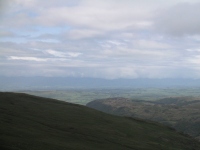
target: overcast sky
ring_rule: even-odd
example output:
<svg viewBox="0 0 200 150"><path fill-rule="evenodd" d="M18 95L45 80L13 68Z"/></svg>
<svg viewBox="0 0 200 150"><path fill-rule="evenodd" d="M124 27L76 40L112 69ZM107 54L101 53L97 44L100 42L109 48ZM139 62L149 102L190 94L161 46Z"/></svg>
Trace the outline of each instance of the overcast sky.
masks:
<svg viewBox="0 0 200 150"><path fill-rule="evenodd" d="M200 0L0 0L0 76L33 76L92 77L112 79L119 78L200 78Z"/></svg>

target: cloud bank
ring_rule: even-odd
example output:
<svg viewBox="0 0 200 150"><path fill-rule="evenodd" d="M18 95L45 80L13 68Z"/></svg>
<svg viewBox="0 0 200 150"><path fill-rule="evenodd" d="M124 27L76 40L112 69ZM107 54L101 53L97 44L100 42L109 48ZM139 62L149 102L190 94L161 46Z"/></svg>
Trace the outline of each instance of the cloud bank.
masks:
<svg viewBox="0 0 200 150"><path fill-rule="evenodd" d="M1 11L0 38L0 76L56 76L91 77L112 79L117 78L200 78L200 60L200 48L199 44L200 38L200 21L199 17L200 11L200 2L197 0L171 0L167 1L161 0L143 0L139 1L131 0L55 0L44 1L34 0L8 0Z"/></svg>

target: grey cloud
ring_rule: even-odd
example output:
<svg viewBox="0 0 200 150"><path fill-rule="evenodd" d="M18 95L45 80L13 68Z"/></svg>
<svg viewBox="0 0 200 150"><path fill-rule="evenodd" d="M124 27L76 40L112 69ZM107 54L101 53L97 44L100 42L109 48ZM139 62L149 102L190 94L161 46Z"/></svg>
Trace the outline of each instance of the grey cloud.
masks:
<svg viewBox="0 0 200 150"><path fill-rule="evenodd" d="M4 0L0 0L0 18L2 14L3 16L5 9L6 11L6 9L8 2Z"/></svg>
<svg viewBox="0 0 200 150"><path fill-rule="evenodd" d="M200 3L192 3L194 4L188 3L180 3L166 10L165 10L159 14L158 14L157 18L155 22L155 30L158 30L165 33L176 36L193 35L199 35L200 33L200 16L199 18L200 10Z"/></svg>
<svg viewBox="0 0 200 150"><path fill-rule="evenodd" d="M13 33L14 32L8 31L0 31L0 38L9 37L15 37L17 35Z"/></svg>
<svg viewBox="0 0 200 150"><path fill-rule="evenodd" d="M38 36L32 37L29 39L39 39L37 40L42 39L52 39L56 40L59 39L58 35L54 34L53 34L45 33L47 34L42 34Z"/></svg>
<svg viewBox="0 0 200 150"><path fill-rule="evenodd" d="M102 31L90 29L73 29L75 30L71 30L65 33L64 37L66 37L68 39L77 40L82 39L93 38L100 37L104 35L104 32Z"/></svg>

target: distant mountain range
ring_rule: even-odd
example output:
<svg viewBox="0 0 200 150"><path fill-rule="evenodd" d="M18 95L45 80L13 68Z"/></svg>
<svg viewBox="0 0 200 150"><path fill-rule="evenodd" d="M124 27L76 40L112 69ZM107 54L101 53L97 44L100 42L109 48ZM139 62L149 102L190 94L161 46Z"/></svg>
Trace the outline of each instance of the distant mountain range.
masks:
<svg viewBox="0 0 200 150"><path fill-rule="evenodd" d="M159 87L157 88L164 87L200 87L200 79L144 79L140 78L136 79L112 79L88 78L64 77L2 77L1 75L0 80L0 90L15 90L36 89L55 89L76 88L138 88L155 87Z"/></svg>

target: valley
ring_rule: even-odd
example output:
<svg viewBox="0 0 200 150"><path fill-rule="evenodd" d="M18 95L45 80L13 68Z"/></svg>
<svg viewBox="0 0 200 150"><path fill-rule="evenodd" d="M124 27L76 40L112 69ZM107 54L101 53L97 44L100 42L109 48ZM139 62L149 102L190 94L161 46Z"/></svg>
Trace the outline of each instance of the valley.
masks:
<svg viewBox="0 0 200 150"><path fill-rule="evenodd" d="M187 96L196 97L200 97L200 88L196 87L190 88L192 87L186 87L178 88L172 87L170 88L74 88L76 89L71 88L67 89L43 90L23 90L13 91L16 92L21 92L29 94L43 97L52 98L68 102L77 104L86 105L87 103L96 99L101 99L117 97L122 97L132 99L136 99L148 101L153 101L161 99L168 97L183 97Z"/></svg>
<svg viewBox="0 0 200 150"><path fill-rule="evenodd" d="M164 125L149 121L144 121L140 119L136 119L129 117L116 116L108 114L80 105L65 102L52 99L35 96L22 93L0 92L0 144L0 149L5 150L18 150L16 149L25 150L42 150L46 149L51 150L61 150L65 149L76 150L98 150L102 149L107 150L131 150L129 149L140 150L196 150L200 150L200 143L194 139L181 133L175 131L175 130Z"/></svg>

